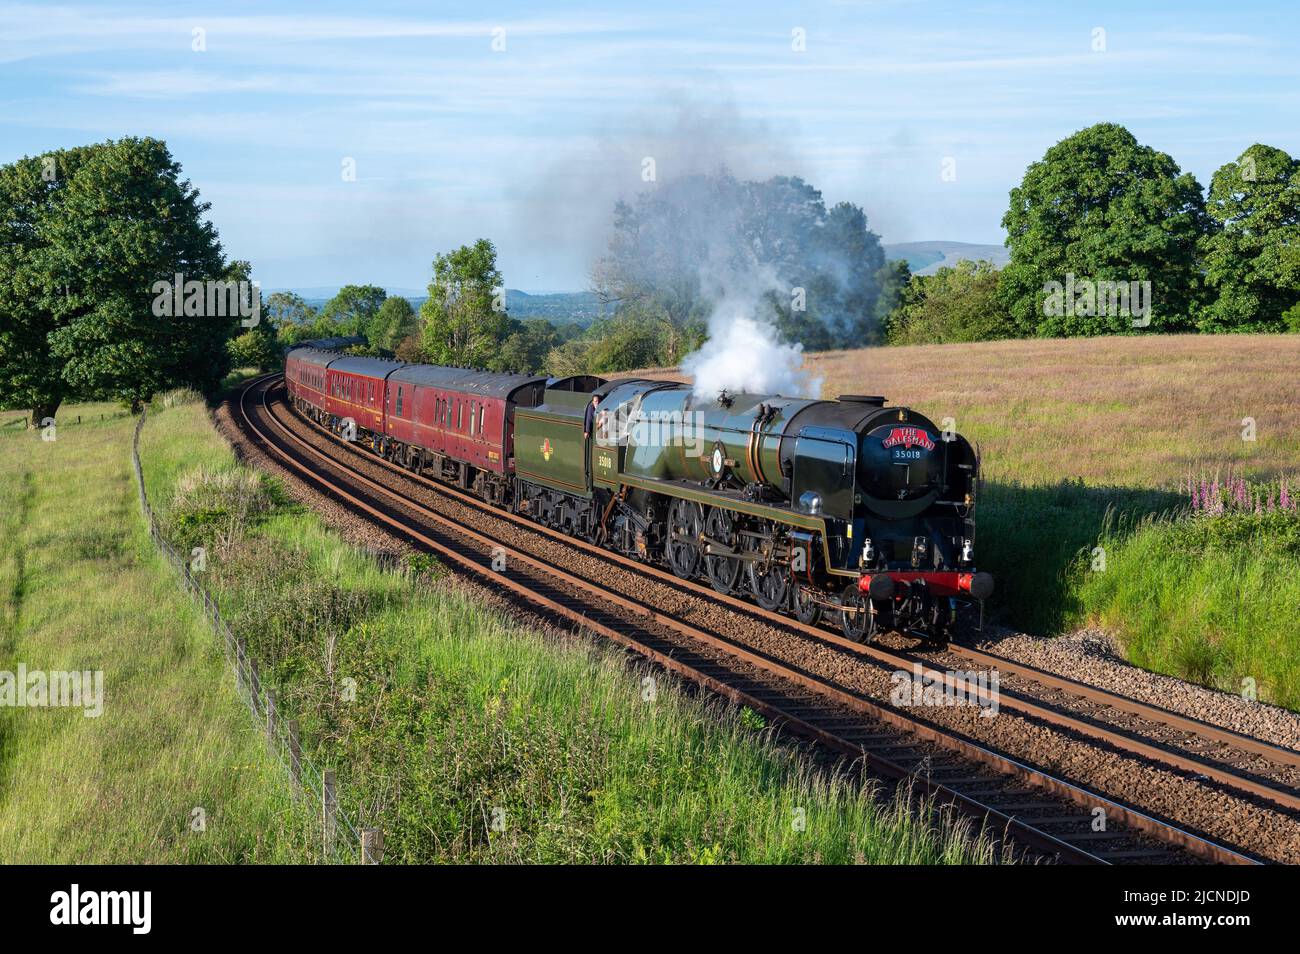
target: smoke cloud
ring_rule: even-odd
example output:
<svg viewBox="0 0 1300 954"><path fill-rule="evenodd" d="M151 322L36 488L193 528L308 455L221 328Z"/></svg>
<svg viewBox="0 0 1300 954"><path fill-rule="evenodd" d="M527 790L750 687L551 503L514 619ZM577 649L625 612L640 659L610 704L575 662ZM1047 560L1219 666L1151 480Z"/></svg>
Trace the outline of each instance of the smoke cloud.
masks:
<svg viewBox="0 0 1300 954"><path fill-rule="evenodd" d="M819 397L822 381L804 370L804 349L868 344L879 290L875 272L884 264L883 252L860 209L846 204L827 210L819 192L799 178L800 164L783 148L791 133L744 119L723 95L723 106L704 107L683 98L669 99L636 119L609 122L610 134L556 163L535 183L520 226L546 244L567 239L592 254L592 283L620 302L654 302L647 313L667 314L678 326L702 322L707 328L706 344L680 362L698 395L715 398L720 390Z"/></svg>

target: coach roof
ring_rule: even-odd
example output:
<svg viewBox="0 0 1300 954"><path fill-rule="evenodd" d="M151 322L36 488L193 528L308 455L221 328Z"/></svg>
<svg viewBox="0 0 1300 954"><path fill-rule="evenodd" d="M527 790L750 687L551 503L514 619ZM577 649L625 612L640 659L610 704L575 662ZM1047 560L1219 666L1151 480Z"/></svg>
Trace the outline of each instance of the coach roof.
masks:
<svg viewBox="0 0 1300 954"><path fill-rule="evenodd" d="M296 347L288 352L287 358L305 364L322 368L328 367L330 363L339 360L342 356L339 352L335 351L317 349L313 347Z"/></svg>
<svg viewBox="0 0 1300 954"><path fill-rule="evenodd" d="M391 375L390 381L425 387L430 387L476 395L505 398L519 388L529 384L545 383L548 378L517 374L418 364L405 366Z"/></svg>
<svg viewBox="0 0 1300 954"><path fill-rule="evenodd" d="M394 371L405 366L403 362L383 359L355 356L342 356L329 365L329 371L352 374L382 379L386 377Z"/></svg>

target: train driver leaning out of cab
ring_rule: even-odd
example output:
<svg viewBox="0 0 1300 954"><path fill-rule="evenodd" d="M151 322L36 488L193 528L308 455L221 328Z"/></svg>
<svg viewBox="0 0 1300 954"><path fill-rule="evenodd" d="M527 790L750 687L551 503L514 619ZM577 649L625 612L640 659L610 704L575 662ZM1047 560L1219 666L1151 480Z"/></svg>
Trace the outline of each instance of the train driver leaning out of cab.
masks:
<svg viewBox="0 0 1300 954"><path fill-rule="evenodd" d="M595 418L599 397L593 394L590 401L585 410L583 432L584 440L590 439L595 425Z"/></svg>

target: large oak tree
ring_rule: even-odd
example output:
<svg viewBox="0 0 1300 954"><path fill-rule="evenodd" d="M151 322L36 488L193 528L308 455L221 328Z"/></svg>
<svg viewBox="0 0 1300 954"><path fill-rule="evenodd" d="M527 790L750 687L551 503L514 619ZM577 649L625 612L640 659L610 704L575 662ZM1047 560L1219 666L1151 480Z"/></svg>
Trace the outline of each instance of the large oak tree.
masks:
<svg viewBox="0 0 1300 954"><path fill-rule="evenodd" d="M1205 331L1272 331L1284 329L1283 315L1300 301L1300 164L1285 151L1255 143L1236 160L1221 167L1212 178L1207 211L1218 227L1205 236L1202 247L1205 275L1216 296L1199 323Z"/></svg>
<svg viewBox="0 0 1300 954"><path fill-rule="evenodd" d="M1087 314L1089 307L1057 316L1044 306L1048 283L1085 282L1151 282L1150 330L1173 331L1191 329L1202 286L1197 259L1197 243L1207 224L1202 188L1191 174L1183 173L1170 156L1138 142L1128 130L1115 123L1093 125L1060 141L1028 168L1020 185L1011 191L1010 207L1003 220L1012 259L1000 277L999 294L1013 318L1018 333L1025 335L1101 334L1128 331L1132 326L1131 316L1122 314Z"/></svg>
<svg viewBox="0 0 1300 954"><path fill-rule="evenodd" d="M154 283L182 274L187 282L224 278L226 267L214 227L202 218L208 209L160 140L131 138L28 157L0 168L0 400L11 406L30 406L35 423L52 416L68 397L116 399L135 404L168 387L185 384L208 390L228 372L227 341L238 326L239 314L218 318L201 313L156 315Z"/></svg>

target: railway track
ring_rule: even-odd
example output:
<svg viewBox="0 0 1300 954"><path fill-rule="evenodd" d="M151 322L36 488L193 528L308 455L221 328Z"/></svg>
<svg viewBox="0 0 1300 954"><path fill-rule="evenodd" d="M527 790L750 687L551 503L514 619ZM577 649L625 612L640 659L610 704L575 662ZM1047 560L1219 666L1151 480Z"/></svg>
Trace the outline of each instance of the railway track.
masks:
<svg viewBox="0 0 1300 954"><path fill-rule="evenodd" d="M1072 679L1054 674L976 648L953 644L947 653L983 671L994 670L1032 684L1040 695L1067 696L1082 718L1061 711L1060 700L1047 704L1014 691L1001 694L1006 708L1026 716L1047 719L1095 740L1142 757L1158 759L1172 767L1272 803L1290 811L1300 811L1300 798L1295 787L1300 781L1300 752L1292 750ZM921 656L877 645L860 645L825 627L809 625L693 580L683 580L662 568L623 556L515 514L485 505L479 498L384 460L348 442L340 442L318 425L300 418L295 419L335 442L338 448L479 511L645 575L706 600L714 601L780 628L814 638L835 648L892 668L921 664L923 676L953 685L954 678L929 666L933 655ZM1116 713L1132 718L1130 725L1115 725ZM1157 729L1167 730L1161 740ZM1135 738L1135 726L1143 731Z"/></svg>
<svg viewBox="0 0 1300 954"><path fill-rule="evenodd" d="M473 530L348 467L299 436L272 409L269 397L277 375L251 382L240 394L237 413L248 435L307 484L439 555L444 561L511 593L548 617L595 632L704 687L781 724L787 731L862 762L873 774L909 784L975 818L1028 849L1066 863L1184 862L1253 863L1257 860L1162 818L1143 812L840 687L833 682L663 612L648 603L616 593L561 566ZM415 475L346 443L334 445L491 513L631 567L746 612L892 666L911 659L908 655L856 643L631 560L487 505L460 490ZM1241 743L1257 757L1282 759L1291 753L1182 716L1006 661L1006 669L1060 691L1076 689L1100 704L1112 705L1183 732L1201 728L1223 745ZM1064 715L1031 701L1000 699L1001 707L1069 729L1143 757L1170 760L1169 753L1096 724ZM1231 775L1213 764L1184 753L1176 756L1189 770ZM1258 783L1257 797L1287 796L1283 790ZM929 675L951 685L952 675L931 670ZM510 568L508 575L493 568L503 556ZM984 654L989 664L1003 666L1002 660ZM1107 824L1095 831L1099 811ZM294 416L297 423L324 431Z"/></svg>

